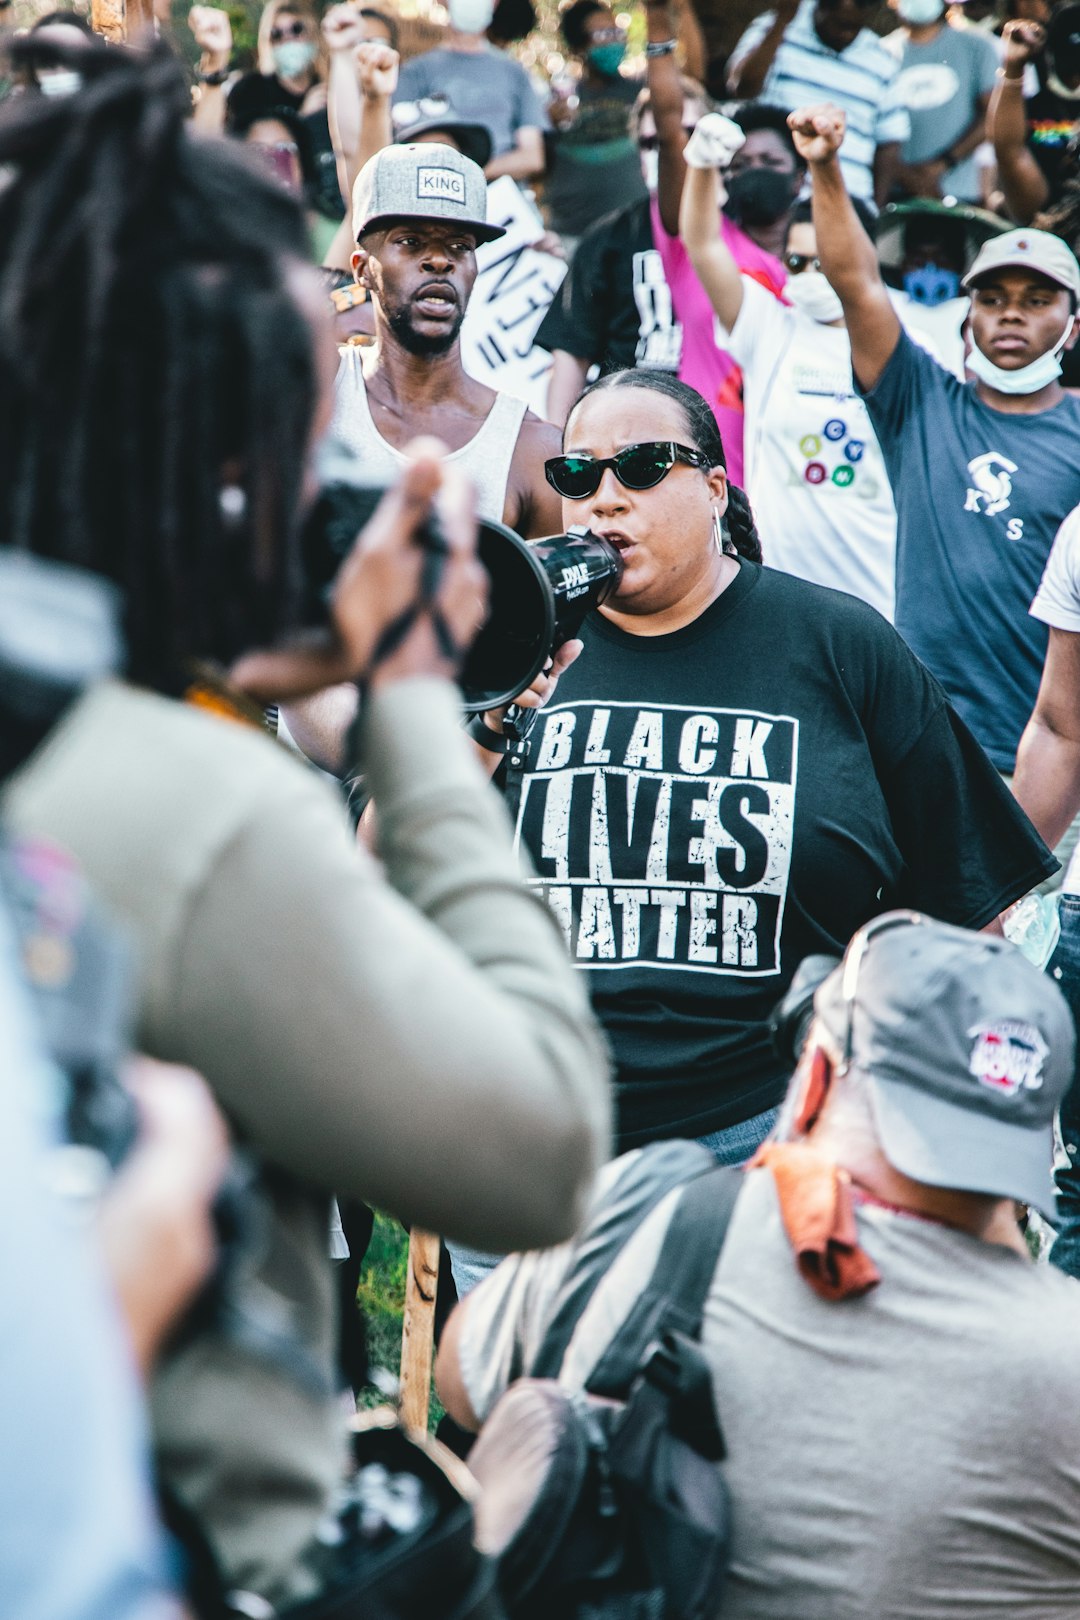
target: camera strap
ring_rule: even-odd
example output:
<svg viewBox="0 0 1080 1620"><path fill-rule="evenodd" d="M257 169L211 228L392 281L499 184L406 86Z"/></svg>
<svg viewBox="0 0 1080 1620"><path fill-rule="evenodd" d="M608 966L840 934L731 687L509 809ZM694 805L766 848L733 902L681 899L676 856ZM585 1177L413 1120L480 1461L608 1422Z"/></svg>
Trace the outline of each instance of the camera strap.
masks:
<svg viewBox="0 0 1080 1620"><path fill-rule="evenodd" d="M460 666L466 649L457 644L435 599L438 591L449 547L433 514L425 524L424 547L419 591L415 601L386 625L377 640L366 669L356 682L362 699L374 671L399 648L418 620L426 614L430 618L440 654L456 668Z"/></svg>

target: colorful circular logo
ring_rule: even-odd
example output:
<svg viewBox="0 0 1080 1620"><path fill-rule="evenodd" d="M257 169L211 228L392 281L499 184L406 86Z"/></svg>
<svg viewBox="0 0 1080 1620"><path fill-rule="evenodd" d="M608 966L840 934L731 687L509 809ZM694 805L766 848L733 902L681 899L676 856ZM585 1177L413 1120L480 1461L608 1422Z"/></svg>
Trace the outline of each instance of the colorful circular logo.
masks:
<svg viewBox="0 0 1080 1620"><path fill-rule="evenodd" d="M811 434L803 437L799 442L799 448L805 457L811 458L817 455L822 449L822 439L817 435Z"/></svg>
<svg viewBox="0 0 1080 1620"><path fill-rule="evenodd" d="M848 488L855 480L855 471L851 466L842 464L836 467L832 474L832 481L838 488Z"/></svg>
<svg viewBox="0 0 1080 1620"><path fill-rule="evenodd" d="M824 429L825 437L834 443L842 440L847 434L847 425L842 419L834 418L826 422Z"/></svg>
<svg viewBox="0 0 1080 1620"><path fill-rule="evenodd" d="M821 462L811 461L806 467L804 476L806 481L813 485L818 485L824 482L828 476L826 467Z"/></svg>
<svg viewBox="0 0 1080 1620"><path fill-rule="evenodd" d="M852 439L844 448L844 453L848 460L853 463L859 463L863 457L865 450L865 445L863 441Z"/></svg>

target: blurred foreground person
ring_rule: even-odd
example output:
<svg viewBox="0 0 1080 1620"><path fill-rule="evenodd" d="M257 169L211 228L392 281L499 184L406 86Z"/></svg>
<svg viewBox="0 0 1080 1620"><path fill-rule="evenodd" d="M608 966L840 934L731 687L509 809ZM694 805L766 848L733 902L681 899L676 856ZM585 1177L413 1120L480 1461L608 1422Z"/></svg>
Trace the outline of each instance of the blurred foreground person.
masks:
<svg viewBox="0 0 1080 1620"><path fill-rule="evenodd" d="M1080 1293L1071 1281L1031 1261L1016 1222L1014 1199L1050 1209L1053 1112L1072 1076L1074 1034L1068 1008L1056 986L1003 940L976 936L913 913L894 912L862 928L813 999L813 1019L776 1136L746 1174L707 1297L700 1339L728 1452L721 1468L731 1495L733 1529L722 1620L945 1620L982 1620L996 1612L1017 1620L1075 1620L1080 1589L1080 1382L1074 1347L1080 1330ZM558 1380L569 1391L594 1386L694 1182L658 1200L648 1195L670 1157L665 1143L618 1160L603 1172L591 1216L574 1245L508 1259L458 1307L443 1336L437 1372L442 1399L459 1422L479 1428L506 1387L533 1368L558 1305L580 1313ZM634 1200L649 1213L626 1229ZM604 1249L617 1257L602 1271L593 1258Z"/></svg>
<svg viewBox="0 0 1080 1620"><path fill-rule="evenodd" d="M336 352L318 277L304 266L305 230L295 203L234 148L188 137L184 84L171 56L82 51L85 89L63 102L29 101L0 123L0 160L13 176L0 197L0 508L10 543L105 573L125 591L129 683L104 682L76 705L10 786L12 822L66 844L141 949L140 1041L147 1052L201 1069L245 1142L270 1166L269 1217L250 1265L258 1306L238 1333L207 1330L159 1369L152 1392L158 1456L166 1481L209 1538L227 1583L278 1611L341 1589L345 1555L315 1538L342 1471L345 1435L336 1396L334 1297L327 1243L328 1193L367 1198L422 1226L501 1248L564 1238L607 1141L606 1061L552 915L521 883L504 818L459 729L455 663L482 618L485 590L467 489L422 445L344 565L331 604L306 601L299 540L301 508L314 495L310 458L329 417ZM385 877L355 846L335 795L264 735L254 705L353 679L365 688L356 744L378 809ZM438 503L445 540L440 569L425 568L417 535ZM73 315L58 294L62 269L87 290Z"/></svg>

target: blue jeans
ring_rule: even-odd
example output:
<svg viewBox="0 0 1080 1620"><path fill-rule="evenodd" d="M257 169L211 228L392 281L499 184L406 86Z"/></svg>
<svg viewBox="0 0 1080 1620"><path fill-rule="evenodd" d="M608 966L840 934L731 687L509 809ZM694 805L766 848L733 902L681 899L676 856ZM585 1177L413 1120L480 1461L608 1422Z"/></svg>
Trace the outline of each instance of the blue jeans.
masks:
<svg viewBox="0 0 1080 1620"><path fill-rule="evenodd" d="M1060 1108L1060 1127L1067 1161L1055 1173L1060 1231L1050 1251L1050 1262L1069 1274L1080 1279L1080 1080L1074 1073L1074 1080ZM1068 1002L1075 1020L1080 1028L1080 895L1061 893L1058 904L1061 935L1046 970L1058 983Z"/></svg>
<svg viewBox="0 0 1080 1620"><path fill-rule="evenodd" d="M772 1130L779 1112L779 1108L773 1108L728 1128L710 1133L697 1139L712 1151L720 1165L739 1165L747 1162ZM448 1243L455 1285L459 1299L480 1283L498 1263L500 1257L473 1250L457 1244Z"/></svg>

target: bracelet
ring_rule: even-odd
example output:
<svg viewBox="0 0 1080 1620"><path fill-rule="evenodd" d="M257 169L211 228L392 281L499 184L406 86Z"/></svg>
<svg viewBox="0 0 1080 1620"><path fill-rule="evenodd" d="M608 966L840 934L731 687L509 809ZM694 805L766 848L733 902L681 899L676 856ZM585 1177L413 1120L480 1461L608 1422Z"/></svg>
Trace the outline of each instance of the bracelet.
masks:
<svg viewBox="0 0 1080 1620"><path fill-rule="evenodd" d="M648 59L655 59L674 54L677 48L677 41L673 38L666 40L646 43L644 56Z"/></svg>
<svg viewBox="0 0 1080 1620"><path fill-rule="evenodd" d="M466 729L469 736L487 752L503 755L509 752L513 740L502 733L496 732L486 725L481 714L476 714L470 721Z"/></svg>
<svg viewBox="0 0 1080 1620"><path fill-rule="evenodd" d="M1025 75L1023 71L1018 75L1011 74L1003 67L998 67L996 77L1004 83L1013 83L1023 85Z"/></svg>
<svg viewBox="0 0 1080 1620"><path fill-rule="evenodd" d="M224 84L230 76L230 69L226 67L209 73L198 73L197 78L199 83L206 86L218 87Z"/></svg>

